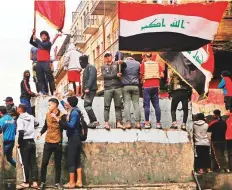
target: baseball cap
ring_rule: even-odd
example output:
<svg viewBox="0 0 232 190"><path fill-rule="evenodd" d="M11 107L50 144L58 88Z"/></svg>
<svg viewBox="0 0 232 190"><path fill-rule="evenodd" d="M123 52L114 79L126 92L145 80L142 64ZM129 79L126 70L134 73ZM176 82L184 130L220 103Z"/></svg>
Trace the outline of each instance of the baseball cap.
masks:
<svg viewBox="0 0 232 190"><path fill-rule="evenodd" d="M8 97L3 101L8 102L13 101L13 98L12 97Z"/></svg>
<svg viewBox="0 0 232 190"><path fill-rule="evenodd" d="M104 55L104 57L108 57L113 55L109 52L106 52Z"/></svg>

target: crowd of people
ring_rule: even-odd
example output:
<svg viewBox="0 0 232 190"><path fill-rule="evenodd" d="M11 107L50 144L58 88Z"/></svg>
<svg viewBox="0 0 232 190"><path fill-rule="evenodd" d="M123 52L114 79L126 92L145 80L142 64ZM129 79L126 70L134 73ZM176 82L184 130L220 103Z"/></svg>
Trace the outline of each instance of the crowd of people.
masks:
<svg viewBox="0 0 232 190"><path fill-rule="evenodd" d="M24 168L25 178L22 184L17 185L17 189L22 189L30 186L38 189L38 170L36 160L35 128L39 125L32 113L33 113L30 101L32 97L49 94L54 95L48 102L48 110L44 124L37 138L39 140L46 132L41 169L40 189L45 189L46 183L47 167L52 154L54 154L55 166L55 184L58 189L62 188L60 184L61 176L62 144L63 130L66 130L68 139L68 156L69 182L63 186L67 188L82 187L82 174L80 152L83 131L81 127L81 122L82 114L77 106L78 104L78 97L81 89L84 106L90 121L88 127L94 129L100 125L92 108L92 104L97 91L97 71L94 65L89 63L88 56L80 53L71 43L64 58L64 68L68 73L69 89L70 95L66 100L62 100L61 95L57 95L53 74L53 65L50 56L51 47L59 35L57 35L51 43L49 35L45 30L40 33L41 40L37 39L34 30L30 42L34 46L31 50L31 54L30 58L33 63L33 77L36 87L37 93L32 92L29 84L30 78L30 70L25 71L21 83L21 88L20 105L16 107L11 97L5 98L6 106L0 106L0 133L3 133L4 139L4 152L8 162L16 168L16 162L12 156L13 149L15 145L16 131L18 132L17 147L20 151ZM159 103L160 83L160 79L164 77L164 70L159 64L157 60L158 54L147 53L143 54L143 60L141 64L130 54L124 54L117 52L114 61L112 53L108 52L104 54L104 63L101 68L104 84L104 111L105 129L110 130L109 122L111 103L114 99L114 106L116 117L116 127L124 130L133 128L131 121L131 101L134 109L135 124L134 128L141 129L141 113L139 103L140 94L139 85L142 84L143 90L143 102L145 117L145 129L151 129L150 116L150 101L155 110L156 120L156 128L161 130L161 112ZM232 169L232 92L230 87L232 86L231 76L229 71L222 72L222 80L219 85L219 88L223 88L225 99L226 109L230 110L229 119L225 122L221 116L220 110L214 110L214 120L208 125L203 114L199 113L194 121L195 161L195 165L201 174L205 171L210 172L213 170L224 170L227 172ZM183 113L183 121L181 125L181 130L186 131L186 126L188 115L188 104L191 99L192 89L177 74L173 72L168 80L169 88L169 97L171 100L171 111L172 123L171 128L177 130L178 126L176 115L177 106L181 101ZM57 108L61 102L68 114L63 113ZM225 156L225 144L227 144L228 154L228 165ZM125 124L123 122L122 110L124 106ZM211 168L211 159L214 166ZM207 133L211 133L211 139L210 137ZM33 180L31 185L29 179ZM83 76L81 81L81 71ZM74 179L77 174L77 180Z"/></svg>

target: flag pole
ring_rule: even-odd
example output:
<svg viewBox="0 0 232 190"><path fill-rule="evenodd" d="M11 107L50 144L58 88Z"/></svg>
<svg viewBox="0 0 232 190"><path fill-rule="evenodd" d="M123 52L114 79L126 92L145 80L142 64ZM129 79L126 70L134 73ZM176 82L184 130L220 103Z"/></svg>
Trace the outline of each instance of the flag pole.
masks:
<svg viewBox="0 0 232 190"><path fill-rule="evenodd" d="M36 11L35 6L36 2L35 4L36 0L34 0L34 30L36 30Z"/></svg>

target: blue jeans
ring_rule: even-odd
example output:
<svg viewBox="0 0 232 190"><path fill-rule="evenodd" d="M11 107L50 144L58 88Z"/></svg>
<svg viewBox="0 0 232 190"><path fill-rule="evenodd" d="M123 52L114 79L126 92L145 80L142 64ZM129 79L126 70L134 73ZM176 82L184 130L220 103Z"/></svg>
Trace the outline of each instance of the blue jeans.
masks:
<svg viewBox="0 0 232 190"><path fill-rule="evenodd" d="M149 121L150 109L150 100L155 110L156 118L156 119L159 124L161 117L161 112L159 104L159 95L158 97L159 91L158 87L156 88L144 88L143 95L144 103L145 119L147 121Z"/></svg>
<svg viewBox="0 0 232 190"><path fill-rule="evenodd" d="M25 104L27 107L27 112L28 114L32 114L32 109L31 105L30 100L24 98L20 98L20 102L21 104Z"/></svg>
<svg viewBox="0 0 232 190"><path fill-rule="evenodd" d="M13 152L14 145L14 141L7 141L9 142L4 142L4 153L7 159L7 160L11 165L12 163L12 166L16 167L16 162L13 158L12 156Z"/></svg>

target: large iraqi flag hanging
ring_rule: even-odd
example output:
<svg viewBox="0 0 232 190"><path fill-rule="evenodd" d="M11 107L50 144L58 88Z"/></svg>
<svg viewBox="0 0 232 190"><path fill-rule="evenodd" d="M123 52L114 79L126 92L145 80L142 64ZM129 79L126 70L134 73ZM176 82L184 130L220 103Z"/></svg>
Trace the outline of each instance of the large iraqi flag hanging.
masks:
<svg viewBox="0 0 232 190"><path fill-rule="evenodd" d="M174 72L178 74L182 79L200 95L199 100L200 100L207 96L207 95L209 88L209 82L211 81L213 74L212 76L214 69L214 57L213 50L210 44L193 51L177 52L170 52L160 53L161 58L166 62L173 71Z"/></svg>
<svg viewBox="0 0 232 190"><path fill-rule="evenodd" d="M59 31L61 31L62 30L64 26L65 14L66 13L65 6L65 0L35 0L35 4L34 9L35 7L35 12L40 13L38 14L42 17L50 24Z"/></svg>
<svg viewBox="0 0 232 190"><path fill-rule="evenodd" d="M119 47L120 51L138 51L142 52L149 51L188 51L195 50L211 42L214 38L217 32L223 14L229 2L199 3L194 3L175 5L148 4L134 3L127 3L119 2L119 18L120 24Z"/></svg>

